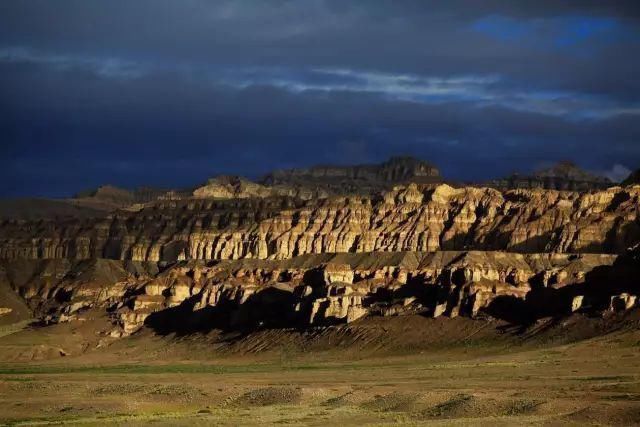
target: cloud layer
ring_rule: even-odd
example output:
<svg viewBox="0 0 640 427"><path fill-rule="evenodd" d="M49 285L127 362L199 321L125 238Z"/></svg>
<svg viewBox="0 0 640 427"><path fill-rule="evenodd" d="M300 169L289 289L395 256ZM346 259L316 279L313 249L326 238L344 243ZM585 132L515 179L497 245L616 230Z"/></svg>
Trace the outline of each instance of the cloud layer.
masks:
<svg viewBox="0 0 640 427"><path fill-rule="evenodd" d="M640 166L640 56L640 14L636 2L577 1L573 2L447 2L229 1L46 1L24 0L0 4L0 131L3 136L0 193L4 196L62 196L99 184L176 186L192 185L218 172L258 176L274 168L314 164L379 161L392 154L412 154L437 163L451 179L486 180L515 170L528 171L546 163L568 158L591 170L617 175Z"/></svg>

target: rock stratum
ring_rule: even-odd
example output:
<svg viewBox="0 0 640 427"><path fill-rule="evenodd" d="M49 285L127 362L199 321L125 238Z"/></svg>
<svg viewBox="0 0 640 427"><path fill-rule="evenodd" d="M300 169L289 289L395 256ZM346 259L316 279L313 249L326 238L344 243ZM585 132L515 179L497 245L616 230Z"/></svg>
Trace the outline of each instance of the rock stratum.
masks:
<svg viewBox="0 0 640 427"><path fill-rule="evenodd" d="M596 175L583 170L573 163L565 160L550 167L541 169L530 175L523 175L516 173L502 179L491 181L489 185L496 188L503 189L510 189L525 188L527 189L538 188L569 191L593 191L605 189L614 184L611 180L605 177Z"/></svg>
<svg viewBox="0 0 640 427"><path fill-rule="evenodd" d="M265 259L285 259L304 254L456 250L501 250L515 252L620 253L640 240L639 208L640 204L640 186L614 187L596 193L584 193L543 190L522 190L500 191L488 188L411 185L397 187L376 197L335 197L305 200L284 196L237 199L198 199L157 201L135 210L121 210L102 218L73 218L62 220L5 220L0 223L0 259L38 259L67 258L77 260L95 258L142 261L217 260L250 258Z"/></svg>
<svg viewBox="0 0 640 427"><path fill-rule="evenodd" d="M443 182L439 170L433 165L422 160L407 156L395 156L380 164L367 164L351 166L342 166L328 165L305 168L284 169L274 171L262 178L261 183L268 186L302 189L309 191L320 191L328 194L339 195L351 194L370 195L385 190L391 189L393 185L411 182L415 183L430 184Z"/></svg>
<svg viewBox="0 0 640 427"><path fill-rule="evenodd" d="M273 187L249 183L233 176L211 181L188 198L168 197L110 212L106 215L4 220L0 223L0 284L3 295L0 319L34 317L44 324L83 321L99 312L110 319L109 327L96 332L115 339L148 327L162 334L202 331L302 327L352 322L367 316L396 316L418 313L429 316L487 316L527 325L542 317L566 315L577 311L598 314L625 311L637 306L640 271L640 186L612 187L594 193L535 189L500 190L481 187L455 188L445 184L406 184L372 195L308 197L308 193L274 192Z"/></svg>
<svg viewBox="0 0 640 427"><path fill-rule="evenodd" d="M146 262L97 259L81 261L61 260L39 260L1 261L0 280L16 291L43 324L87 320L90 313L103 312L111 318L111 326L98 333L117 338L133 333L146 325L160 334L201 332L213 329L232 330L249 330L257 328L303 327L352 322L366 316L397 316L419 313L430 316L492 316L518 323L530 323L541 317L583 312L619 312L634 308L638 293L639 253L637 248L622 255L520 254L498 252L460 251L304 255L281 261L272 260L184 261L168 265Z"/></svg>
<svg viewBox="0 0 640 427"><path fill-rule="evenodd" d="M366 164L351 166L317 166L306 168L275 170L255 182L242 176L224 175L215 176L203 184L195 187L168 190L150 187L127 189L106 185L79 193L68 199L28 199L0 200L0 219L55 219L82 216L103 216L117 209L137 210L144 205L158 201L200 199L243 199L277 197L287 197L305 200L324 199L336 196L355 197L359 196L374 197L397 186L411 183L432 185L446 183L455 187L464 187L461 184L445 179L435 166L416 158L404 156L391 158L381 164ZM615 184L608 179L585 171L570 162L561 162L549 168L539 170L530 176L515 174L505 178L491 181L483 185L501 190L520 189L552 189L565 191L592 192L606 189ZM623 186L638 183L637 173L623 182Z"/></svg>

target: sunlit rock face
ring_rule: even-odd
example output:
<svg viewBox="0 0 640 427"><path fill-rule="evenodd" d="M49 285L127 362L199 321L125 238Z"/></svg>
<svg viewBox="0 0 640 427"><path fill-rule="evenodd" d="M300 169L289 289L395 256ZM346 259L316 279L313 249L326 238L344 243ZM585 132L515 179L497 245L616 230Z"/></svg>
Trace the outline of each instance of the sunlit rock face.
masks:
<svg viewBox="0 0 640 427"><path fill-rule="evenodd" d="M160 263L96 259L88 261L50 260L5 260L0 262L1 280L25 300L35 317L46 323L80 321L87 312L102 312L111 319L112 325L104 334L116 337L128 335L147 325L161 333L199 331L213 328L243 330L264 327L310 327L353 322L368 316L398 316L416 313L434 317L489 316L516 322L531 322L540 317L567 315L581 310L613 315L635 308L640 292L636 279L640 273L639 250L635 248L622 255L533 253L523 254L486 251L392 252L304 255L284 260L228 260L215 262L185 261L167 265Z"/></svg>
<svg viewBox="0 0 640 427"><path fill-rule="evenodd" d="M500 190L485 188L409 183L369 196L336 196L253 184L237 178L223 178L196 189L193 197L157 200L135 209L119 210L105 216L46 220L6 220L0 223L0 257L3 273L0 278L24 299L36 317L47 323L80 321L87 311L105 312L113 324L105 334L115 337L130 335L146 325L164 332L213 328L240 329L263 327L304 327L353 322L368 316L394 316L417 313L435 317L488 316L523 322L544 316L590 311L614 315L637 306L638 249L626 250L640 242L640 187L632 185L588 193L537 189ZM371 181L379 174L392 180L405 174L433 176L428 169L413 170L397 163L382 171L365 169L357 173ZM344 176L355 171L316 171L312 174Z"/></svg>
<svg viewBox="0 0 640 427"><path fill-rule="evenodd" d="M513 190L503 192L489 188L437 186L408 184L374 197L335 197L305 200L287 196L233 199L207 199L169 200L154 202L137 211L118 211L105 218L25 221L7 220L0 224L0 259L76 259L103 258L140 261L215 260L254 258L261 259L285 259L304 254L456 250L501 250L527 253L534 252L619 253L640 240L640 226L638 219L640 186L614 187L599 192L585 193L544 190Z"/></svg>

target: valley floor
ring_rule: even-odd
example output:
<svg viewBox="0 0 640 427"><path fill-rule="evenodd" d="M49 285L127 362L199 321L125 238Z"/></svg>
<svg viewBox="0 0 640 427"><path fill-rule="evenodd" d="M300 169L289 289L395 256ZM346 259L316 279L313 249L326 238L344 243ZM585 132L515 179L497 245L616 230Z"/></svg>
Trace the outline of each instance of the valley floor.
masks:
<svg viewBox="0 0 640 427"><path fill-rule="evenodd" d="M148 331L90 349L76 350L81 345L96 347L83 336L83 329L72 324L24 330L0 338L0 423L11 425L44 425L57 423L131 425L150 423L158 425L266 425L278 424L311 425L511 425L515 424L630 425L640 423L640 333L635 318L599 334L600 321L579 318L539 325L537 329L517 334L506 325L467 319L430 319L414 316L391 319L371 319L351 325L309 332L289 331L265 331L242 337L218 336L159 337ZM69 353L55 355L54 341ZM33 345L49 352L33 351Z"/></svg>

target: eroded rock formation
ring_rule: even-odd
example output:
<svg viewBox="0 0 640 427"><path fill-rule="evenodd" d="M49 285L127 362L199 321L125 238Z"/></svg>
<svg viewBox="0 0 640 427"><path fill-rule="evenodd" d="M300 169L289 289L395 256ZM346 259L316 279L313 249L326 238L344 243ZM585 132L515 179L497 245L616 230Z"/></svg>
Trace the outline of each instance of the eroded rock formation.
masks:
<svg viewBox="0 0 640 427"><path fill-rule="evenodd" d="M107 260L75 261L61 260L1 261L2 281L8 283L28 304L35 316L46 322L82 321L85 312L99 310L110 314L114 327L101 332L116 337L131 334L146 324L160 333L201 331L215 328L234 329L320 325L355 321L369 315L392 316L417 312L432 316L469 316L488 315L520 322L534 321L537 317L570 313L581 310L624 311L636 306L639 286L635 278L640 271L637 249L620 256L591 254L518 254L499 252L459 251L305 255L282 261L268 260L246 260L211 262L185 261L162 267L155 263Z"/></svg>
<svg viewBox="0 0 640 427"><path fill-rule="evenodd" d="M356 321L367 316L394 316L417 312L429 316L491 316L519 323L576 312L607 313L623 312L638 306L640 267L640 186L612 187L594 193L535 189L500 190L484 188L411 183L370 195L337 196L300 186L260 185L235 177L214 179L187 198L172 193L138 206L129 206L106 215L31 219L7 219L0 222L0 298L1 319L20 320L33 316L45 323L81 322L90 313L104 313L113 324L102 332L115 338L133 333L146 325L159 333L190 332L215 328L236 330L269 327L304 327ZM323 179L332 176L370 183L376 180L398 180L408 176L436 177L435 172L423 164L397 161L375 168L314 170L284 174L291 180L317 175Z"/></svg>
<svg viewBox="0 0 640 427"><path fill-rule="evenodd" d="M316 166L308 168L277 170L269 174L262 179L263 184L274 186L283 186L291 188L321 189L331 194L344 195L371 195L390 188L394 185L412 182L425 184L442 182L439 171L435 166L416 158L404 156L406 157L392 157L387 161L380 164L371 164L351 166Z"/></svg>
<svg viewBox="0 0 640 427"><path fill-rule="evenodd" d="M640 186L614 187L596 193L584 193L543 190L513 190L503 192L488 188L410 185L398 187L377 197L335 197L306 200L287 196L243 199L198 199L157 201L139 210L119 211L106 218L26 221L6 220L0 223L0 259L43 259L62 258L77 259L104 258L153 262L197 259L212 260L253 258L262 259L284 259L300 255L342 252L463 250L503 250L515 252L553 252L620 253L640 240Z"/></svg>
<svg viewBox="0 0 640 427"><path fill-rule="evenodd" d="M193 192L193 197L204 199L237 199L260 198L283 196L304 200L317 199L321 199L329 197L329 193L325 190L321 189L314 189L298 186L287 186L283 185L267 186L259 184L238 176L219 176L209 180L206 184L197 188Z"/></svg>
<svg viewBox="0 0 640 427"><path fill-rule="evenodd" d="M500 189L530 189L537 188L570 191L590 191L603 190L615 184L612 181L605 177L600 176L584 171L571 162L565 161L550 167L539 170L530 175L523 175L515 173L510 176L503 179L492 181L489 185Z"/></svg>

